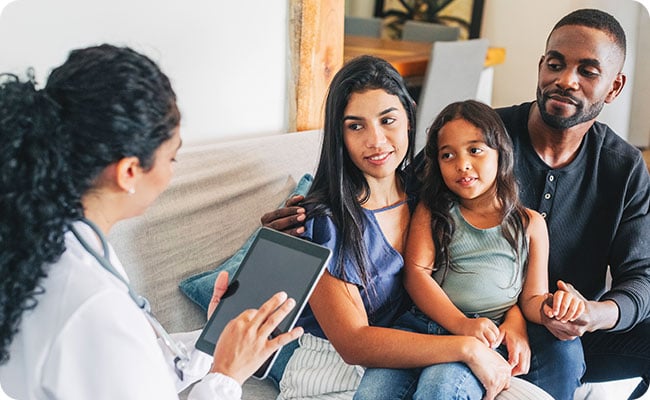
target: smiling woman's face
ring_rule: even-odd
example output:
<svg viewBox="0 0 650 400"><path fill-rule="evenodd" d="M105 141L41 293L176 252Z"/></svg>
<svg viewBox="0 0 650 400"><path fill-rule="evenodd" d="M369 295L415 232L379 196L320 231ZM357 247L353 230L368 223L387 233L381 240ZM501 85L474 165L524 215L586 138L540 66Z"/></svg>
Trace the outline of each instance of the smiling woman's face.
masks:
<svg viewBox="0 0 650 400"><path fill-rule="evenodd" d="M368 180L394 177L396 170L404 158L408 148L408 136L409 122L405 109L397 96L389 94L381 88L351 94L347 105L344 111L343 124L343 136L346 148L353 163L361 170Z"/></svg>

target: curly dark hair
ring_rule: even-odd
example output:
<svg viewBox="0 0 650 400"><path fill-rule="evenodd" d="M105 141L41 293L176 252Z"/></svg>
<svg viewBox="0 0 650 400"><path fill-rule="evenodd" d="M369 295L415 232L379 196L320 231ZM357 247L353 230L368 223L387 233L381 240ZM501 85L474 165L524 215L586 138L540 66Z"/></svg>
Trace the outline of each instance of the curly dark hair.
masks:
<svg viewBox="0 0 650 400"><path fill-rule="evenodd" d="M180 121L180 116L169 80L152 60L128 48L103 45L71 51L66 62L52 71L44 89L38 91L33 79L23 83L15 75L3 74L0 83L0 231L0 364L6 363L10 357L9 346L19 329L23 312L37 306L39 295L45 292L40 283L47 275L50 264L56 262L65 250L64 236L72 222L83 216L81 196L92 188L98 175L109 165L125 157L136 156L145 170L153 166L155 150L165 141L171 138Z"/></svg>
<svg viewBox="0 0 650 400"><path fill-rule="evenodd" d="M441 269L443 273L443 281L449 269L454 267L449 250L455 227L450 211L453 205L459 202L459 197L447 187L442 176L439 164L438 138L441 129L449 122L456 119L463 119L481 130L486 144L498 152L498 164L496 180L496 195L501 205L502 222L501 226L503 235L513 249L516 259L519 260L528 250L525 232L529 222L529 216L519 199L517 183L514 174L514 159L512 142L500 117L492 108L478 101L468 100L453 103L444 108L436 118L429 129L427 141L424 149L426 158L424 171L420 178L422 182L420 200L431 213L431 227L435 248L435 262L434 269Z"/></svg>

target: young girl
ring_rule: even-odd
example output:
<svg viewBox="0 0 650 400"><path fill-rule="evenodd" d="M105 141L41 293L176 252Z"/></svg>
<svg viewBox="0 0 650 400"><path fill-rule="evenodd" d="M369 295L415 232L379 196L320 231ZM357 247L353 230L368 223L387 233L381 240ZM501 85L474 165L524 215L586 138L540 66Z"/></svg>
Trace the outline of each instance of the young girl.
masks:
<svg viewBox="0 0 650 400"><path fill-rule="evenodd" d="M540 323L542 307L548 299L553 306L548 316L563 321L574 321L584 309L583 301L566 292L558 292L551 301L548 294L547 273L548 241L545 222L539 214L521 205L513 172L512 144L497 113L488 106L476 101L470 100L448 105L432 124L425 149L426 161L420 201L414 213L410 228L405 266L405 286L416 306L397 322L403 328L426 334L475 336L487 349L499 347L507 334L499 329L507 311L518 304L529 321ZM373 392L373 398L401 398L395 387L385 383L400 380L413 386L415 399L483 399L486 391L464 363L436 364L421 370L368 370L359 389L359 397L370 398L366 393ZM506 358L508 348L500 348Z"/></svg>
<svg viewBox="0 0 650 400"><path fill-rule="evenodd" d="M353 396L363 370L360 366L395 368L417 368L437 363L464 362L489 389L488 400L510 383L510 367L506 361L475 338L467 336L435 336L389 328L408 303L402 280L403 256L414 197L402 170L412 157L415 114L414 104L397 72L384 60L365 56L350 61L334 76L326 101L324 139L319 165L310 191L303 204L307 210L306 237L333 250L332 261L317 286L299 323L307 332L284 368L276 368L274 372L284 398L347 399Z"/></svg>

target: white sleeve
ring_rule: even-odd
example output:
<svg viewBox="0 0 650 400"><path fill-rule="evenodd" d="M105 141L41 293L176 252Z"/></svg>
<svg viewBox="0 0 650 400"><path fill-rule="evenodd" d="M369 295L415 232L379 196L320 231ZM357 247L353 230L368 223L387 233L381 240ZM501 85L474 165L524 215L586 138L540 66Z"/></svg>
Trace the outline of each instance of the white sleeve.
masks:
<svg viewBox="0 0 650 400"><path fill-rule="evenodd" d="M43 363L42 387L46 397L51 398L112 400L147 399L177 399L174 383L170 377L154 333L141 311L125 293L117 290L107 290L97 294L84 303L68 320L58 336L54 340Z"/></svg>
<svg viewBox="0 0 650 400"><path fill-rule="evenodd" d="M188 396L188 400L205 400L209 399L216 400L240 400L242 395L242 389L238 382L231 378L225 375L216 373L210 373L194 386Z"/></svg>
<svg viewBox="0 0 650 400"><path fill-rule="evenodd" d="M212 364L212 357L195 348L195 344L202 330L172 334L173 339L184 344L189 353L190 363L184 371L184 377L183 381L176 379L177 392L179 392L183 390L191 384L201 379L192 389L187 400L200 400L204 399L223 400L240 400L242 393L242 389L238 382L228 376L221 374L208 373ZM173 357L166 347L160 342L166 358L172 361ZM170 372L177 377L170 361Z"/></svg>

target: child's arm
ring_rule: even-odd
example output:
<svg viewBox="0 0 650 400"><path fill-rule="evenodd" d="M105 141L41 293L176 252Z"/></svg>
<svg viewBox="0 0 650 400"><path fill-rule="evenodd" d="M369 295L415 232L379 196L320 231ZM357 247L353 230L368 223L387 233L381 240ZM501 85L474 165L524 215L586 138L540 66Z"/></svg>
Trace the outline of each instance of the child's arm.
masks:
<svg viewBox="0 0 650 400"><path fill-rule="evenodd" d="M519 305L526 318L530 321L541 325L542 318L541 314L543 305L548 293L548 255L549 251L548 234L545 220L535 211L528 209L527 211L530 219L526 234L529 240L529 245L528 264L522 292L519 298Z"/></svg>
<svg viewBox="0 0 650 400"><path fill-rule="evenodd" d="M435 248L431 232L430 212L421 202L417 207L411 220L405 255L405 266L404 285L410 296L419 309L434 321L455 335L474 336L488 346L493 347L497 346L501 340L499 330L493 322L486 318L468 318L455 306L431 275L435 259Z"/></svg>

